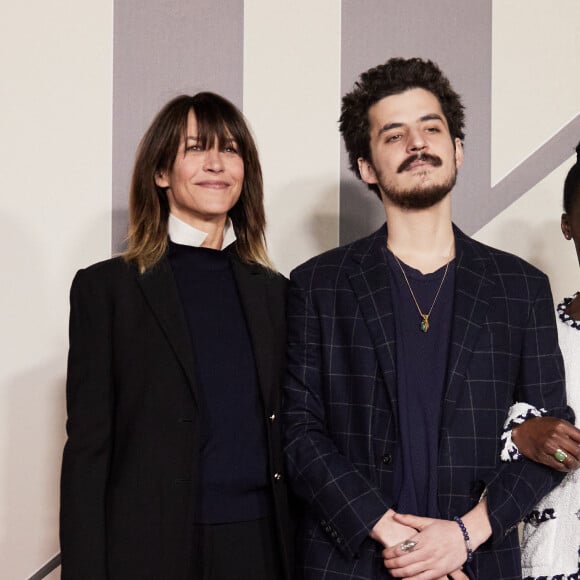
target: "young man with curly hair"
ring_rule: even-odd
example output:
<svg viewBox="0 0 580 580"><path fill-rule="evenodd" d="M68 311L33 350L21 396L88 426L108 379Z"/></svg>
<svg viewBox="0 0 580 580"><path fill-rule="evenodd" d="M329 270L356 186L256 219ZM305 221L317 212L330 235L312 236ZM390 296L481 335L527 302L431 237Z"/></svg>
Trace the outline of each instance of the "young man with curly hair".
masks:
<svg viewBox="0 0 580 580"><path fill-rule="evenodd" d="M439 67L429 60L396 58L363 73L352 91L343 98L340 126L353 172L382 200L387 223L371 236L313 258L292 272L289 302L289 368L285 391L285 442L291 486L306 503L299 544L306 580L408 578L473 578L494 580L521 579L517 522L562 478L560 473L526 460L507 464L500 463L500 432L509 407L515 401L525 401L558 417L569 418L549 282L545 275L521 259L471 240L451 222L451 193L464 156L464 106Z"/></svg>

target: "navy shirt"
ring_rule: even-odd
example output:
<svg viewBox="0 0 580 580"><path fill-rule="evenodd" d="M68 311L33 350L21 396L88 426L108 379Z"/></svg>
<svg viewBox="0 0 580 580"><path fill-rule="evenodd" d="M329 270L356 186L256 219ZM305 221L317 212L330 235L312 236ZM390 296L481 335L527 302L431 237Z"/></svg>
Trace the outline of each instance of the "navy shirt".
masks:
<svg viewBox="0 0 580 580"><path fill-rule="evenodd" d="M195 518L198 523L221 523L252 520L267 516L269 508L269 481L267 463L266 431L252 345L227 251L181 245L170 242L168 256L177 284L189 329L194 353L196 375L202 408L202 434L200 464L200 476L196 496L198 502Z"/></svg>
<svg viewBox="0 0 580 580"><path fill-rule="evenodd" d="M451 262L436 302L429 317L430 328L424 333L420 327L422 320L401 270L403 268L422 312L426 314L430 309L445 272L445 265L435 272L425 275L401 262L401 268L392 253L388 251L392 297L396 331L397 383L400 439L401 443L395 466L395 489L398 494L397 512L430 517L439 517L437 502L437 479L438 447L442 401L444 393L453 309L455 262Z"/></svg>

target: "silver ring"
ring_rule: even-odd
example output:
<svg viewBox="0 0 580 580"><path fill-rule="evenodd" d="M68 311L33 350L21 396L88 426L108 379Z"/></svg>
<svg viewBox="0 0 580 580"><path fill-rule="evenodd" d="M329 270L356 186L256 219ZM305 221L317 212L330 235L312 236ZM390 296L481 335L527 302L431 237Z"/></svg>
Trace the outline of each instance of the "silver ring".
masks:
<svg viewBox="0 0 580 580"><path fill-rule="evenodd" d="M404 552L412 552L416 546L418 542L417 541L409 540L404 540L400 545L400 549Z"/></svg>

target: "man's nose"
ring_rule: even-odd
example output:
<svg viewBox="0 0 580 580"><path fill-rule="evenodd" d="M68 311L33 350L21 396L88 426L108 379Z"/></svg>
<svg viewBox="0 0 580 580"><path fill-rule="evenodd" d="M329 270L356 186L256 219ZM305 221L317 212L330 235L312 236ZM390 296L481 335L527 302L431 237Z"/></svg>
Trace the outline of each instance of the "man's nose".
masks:
<svg viewBox="0 0 580 580"><path fill-rule="evenodd" d="M416 153L426 148L426 141L424 135L422 131L418 129L411 129L408 135L407 146L408 151L412 153Z"/></svg>

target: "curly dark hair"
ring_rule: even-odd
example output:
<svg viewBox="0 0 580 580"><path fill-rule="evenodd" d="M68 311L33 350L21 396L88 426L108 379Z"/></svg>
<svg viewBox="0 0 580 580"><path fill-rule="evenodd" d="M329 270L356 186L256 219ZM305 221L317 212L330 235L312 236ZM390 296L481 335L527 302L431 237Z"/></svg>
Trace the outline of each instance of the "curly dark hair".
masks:
<svg viewBox="0 0 580 580"><path fill-rule="evenodd" d="M576 162L569 171L565 180L564 187L563 204L564 210L567 214L571 214L574 206L580 198L580 141L576 147L576 155L577 157Z"/></svg>
<svg viewBox="0 0 580 580"><path fill-rule="evenodd" d="M452 139L464 140L464 108L459 94L454 91L449 81L434 62L417 58L392 58L384 64L372 68L361 74L352 91L343 97L340 121L340 131L343 137L349 158L350 169L361 179L358 164L359 157L370 162L370 141L368 111L375 103L388 96L399 94L414 88L422 88L434 94L437 98L447 121ZM375 183L367 186L381 198L379 188Z"/></svg>

